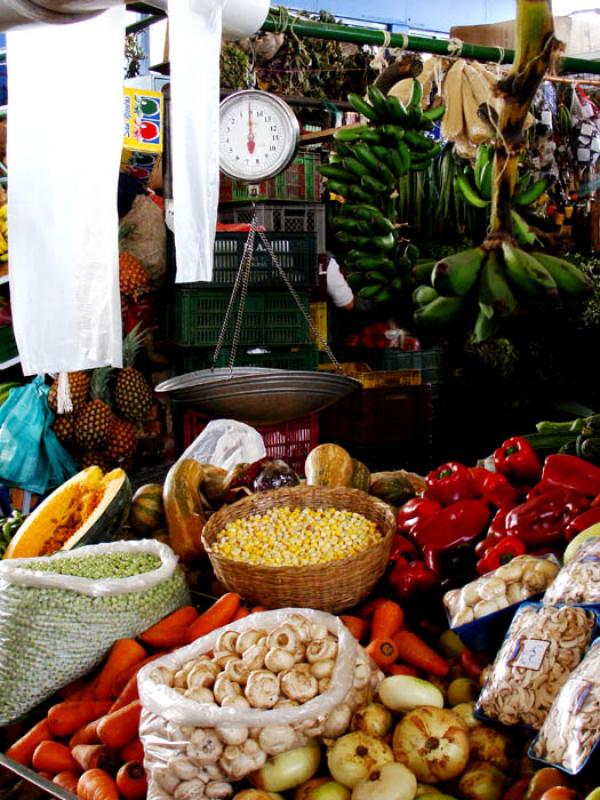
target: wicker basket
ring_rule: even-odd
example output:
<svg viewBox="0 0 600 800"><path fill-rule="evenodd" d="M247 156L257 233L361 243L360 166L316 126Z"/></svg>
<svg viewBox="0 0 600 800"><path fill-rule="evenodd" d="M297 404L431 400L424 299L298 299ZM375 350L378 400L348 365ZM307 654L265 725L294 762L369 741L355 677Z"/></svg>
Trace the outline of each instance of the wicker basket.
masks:
<svg viewBox="0 0 600 800"><path fill-rule="evenodd" d="M305 607L334 612L353 607L367 596L383 573L388 561L395 524L394 514L388 505L360 490L343 488L330 489L322 487L296 487L255 494L221 509L211 516L202 534L203 543L217 578L230 591L236 592L246 599L271 608L286 607ZM290 507L333 508L359 513L376 523L382 535L381 542L363 552L346 559L321 564L296 567L282 567L251 565L219 556L213 552L212 547L217 535L226 525L234 520L265 512L270 508L285 505Z"/></svg>

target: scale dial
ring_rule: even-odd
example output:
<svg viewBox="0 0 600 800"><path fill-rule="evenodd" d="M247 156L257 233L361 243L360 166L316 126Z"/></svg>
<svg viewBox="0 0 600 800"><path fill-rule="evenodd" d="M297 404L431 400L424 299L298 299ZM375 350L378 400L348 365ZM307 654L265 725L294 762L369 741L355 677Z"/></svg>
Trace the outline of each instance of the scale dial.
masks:
<svg viewBox="0 0 600 800"><path fill-rule="evenodd" d="M271 178L283 171L293 159L298 146L300 134L298 122L294 113L288 105L274 95L258 90L245 90L231 95L222 101L220 107L220 168L228 176L251 183Z"/></svg>

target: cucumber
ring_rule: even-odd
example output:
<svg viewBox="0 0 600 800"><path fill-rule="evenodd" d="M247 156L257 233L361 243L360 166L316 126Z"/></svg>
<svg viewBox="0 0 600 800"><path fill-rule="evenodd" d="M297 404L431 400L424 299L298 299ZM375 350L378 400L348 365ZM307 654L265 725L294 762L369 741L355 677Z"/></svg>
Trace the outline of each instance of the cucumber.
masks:
<svg viewBox="0 0 600 800"><path fill-rule="evenodd" d="M557 452L563 446L576 441L577 434L571 433L537 433L533 434L525 434L524 437L536 451L547 452Z"/></svg>

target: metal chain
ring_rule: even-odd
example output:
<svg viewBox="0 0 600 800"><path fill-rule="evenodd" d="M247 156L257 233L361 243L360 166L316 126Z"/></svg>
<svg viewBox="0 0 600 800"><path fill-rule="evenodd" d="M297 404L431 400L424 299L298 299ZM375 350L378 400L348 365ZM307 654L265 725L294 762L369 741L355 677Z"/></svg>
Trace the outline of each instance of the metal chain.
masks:
<svg viewBox="0 0 600 800"><path fill-rule="evenodd" d="M257 230L257 219L254 207L249 236L244 251L241 270L242 276L242 285L238 310L229 361L229 368L231 372L234 365L241 332L241 329L248 289L251 266L253 261L255 237Z"/></svg>
<svg viewBox="0 0 600 800"><path fill-rule="evenodd" d="M301 312L308 324L312 334L318 341L327 354L336 369L340 369L340 365L330 348L328 344L323 338L314 323L311 317L302 304L293 286L286 275L275 254L268 239L262 231L258 231L258 234L273 263L278 271L288 290L292 296Z"/></svg>

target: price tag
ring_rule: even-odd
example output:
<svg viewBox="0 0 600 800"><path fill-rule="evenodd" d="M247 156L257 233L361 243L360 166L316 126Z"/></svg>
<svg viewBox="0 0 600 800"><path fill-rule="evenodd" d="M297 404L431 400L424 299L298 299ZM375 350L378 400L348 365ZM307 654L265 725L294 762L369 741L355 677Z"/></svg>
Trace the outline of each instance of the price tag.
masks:
<svg viewBox="0 0 600 800"><path fill-rule="evenodd" d="M548 110L544 110L541 114L541 120L542 124L552 129L552 113Z"/></svg>
<svg viewBox="0 0 600 800"><path fill-rule="evenodd" d="M593 134L594 130L593 126L589 123L584 123L581 127L580 131L580 135L583 136L590 136Z"/></svg>
<svg viewBox="0 0 600 800"><path fill-rule="evenodd" d="M547 650L549 646L549 642L545 640L529 639L523 639L518 653L512 665L536 671L539 671Z"/></svg>
<svg viewBox="0 0 600 800"><path fill-rule="evenodd" d="M591 159L591 151L587 148L577 148L577 157L578 161L583 162L589 162Z"/></svg>

